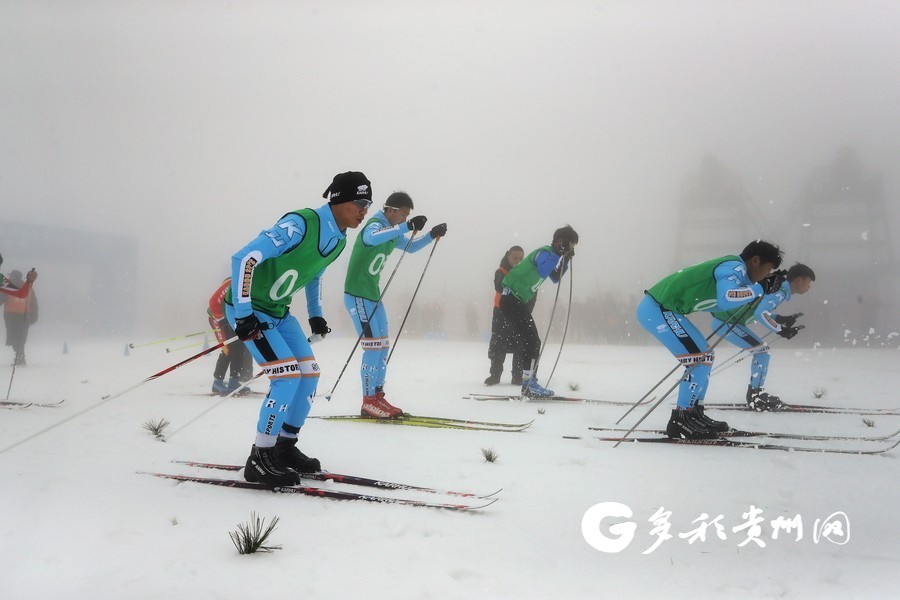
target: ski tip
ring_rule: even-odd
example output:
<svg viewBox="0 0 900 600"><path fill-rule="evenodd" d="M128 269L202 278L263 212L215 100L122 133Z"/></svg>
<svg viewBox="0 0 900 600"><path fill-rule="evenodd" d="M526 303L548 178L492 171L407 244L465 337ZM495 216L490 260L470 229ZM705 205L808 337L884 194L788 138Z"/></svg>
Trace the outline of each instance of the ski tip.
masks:
<svg viewBox="0 0 900 600"><path fill-rule="evenodd" d="M495 497L484 503L477 505L458 505L458 509L463 511L478 510L486 508L494 504L499 501L499 498Z"/></svg>

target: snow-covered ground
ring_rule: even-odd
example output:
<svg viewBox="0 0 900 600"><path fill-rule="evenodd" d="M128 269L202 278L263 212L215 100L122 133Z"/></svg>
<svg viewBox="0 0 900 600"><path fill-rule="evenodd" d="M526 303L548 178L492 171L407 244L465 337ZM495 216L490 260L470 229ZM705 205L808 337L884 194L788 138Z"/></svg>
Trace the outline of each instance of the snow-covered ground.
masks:
<svg viewBox="0 0 900 600"><path fill-rule="evenodd" d="M137 474L138 469L198 473L170 459L244 462L252 441L259 399L229 399L161 444L141 428L147 420L167 418L176 431L220 399L205 396L214 360L206 357L94 409L104 395L118 392L197 350L168 355L157 345L123 354L124 342L69 343L64 355L59 344L35 343L29 350L29 366L16 371L10 399L39 402L67 399L61 407L0 410L0 449L59 423L63 424L0 454L0 597L7 598L584 598L896 598L899 581L900 533L895 456L830 455L719 448L623 445L618 448L592 438L587 426L612 425L624 409L594 405L543 405L465 400L466 392L481 391L488 364L485 344L411 340L401 340L389 371L388 396L408 412L511 422L535 419L532 429L522 433L469 432L309 420L301 435L301 448L334 471L433 486L487 492L503 487L499 502L475 514L179 484ZM900 352L868 349L810 350L797 340L774 351L768 387L789 402L814 404L813 389L825 388L824 404L879 407L900 406ZM672 367L671 357L660 347L567 347L552 386L560 394L576 381L584 397L634 401ZM878 416L872 429L858 416L727 413L735 427L797 432L874 435L900 429L900 416ZM584 513L599 502L618 502L633 510L634 540L620 553L604 553L586 543L581 530ZM252 512L281 519L271 541L284 547L272 554L238 555L227 535ZM359 405L356 355L332 401L316 400L312 415L354 413ZM314 346L324 373L319 392L330 389L353 341L338 337ZM743 364L715 376L708 401L742 401L748 372ZM706 541L690 543L677 534L695 529L703 512L726 527L722 541L711 524ZM815 522L842 510L850 525L848 543L839 531L819 538ZM649 518L661 507L670 512L671 538L644 554L658 539ZM752 505L762 510L761 547L741 528ZM772 520L799 516L804 529L772 539ZM671 405L667 400L644 424L663 427ZM487 446L497 450L499 461L487 464L480 454ZM879 447L869 442L825 443L833 447ZM611 538L610 526L630 519L608 518L601 527ZM12 368L3 366L0 375L4 391Z"/></svg>

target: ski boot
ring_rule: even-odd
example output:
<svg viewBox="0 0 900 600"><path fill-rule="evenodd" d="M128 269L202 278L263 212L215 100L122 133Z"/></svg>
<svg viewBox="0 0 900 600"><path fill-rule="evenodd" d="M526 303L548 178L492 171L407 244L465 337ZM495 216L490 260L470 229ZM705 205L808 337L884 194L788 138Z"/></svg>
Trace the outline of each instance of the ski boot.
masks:
<svg viewBox="0 0 900 600"><path fill-rule="evenodd" d="M511 380L512 385L523 385L523 376L521 371L517 372L513 372Z"/></svg>
<svg viewBox="0 0 900 600"><path fill-rule="evenodd" d="M708 429L720 433L729 431L730 427L727 422L715 420L706 415L705 414L705 408L701 403L694 406L694 417Z"/></svg>
<svg viewBox="0 0 900 600"><path fill-rule="evenodd" d="M300 481L300 476L296 471L279 463L275 456L275 448L261 448L254 445L246 462L244 470L244 479L249 482L280 486L281 485L297 485Z"/></svg>
<svg viewBox="0 0 900 600"><path fill-rule="evenodd" d="M535 377L531 377L524 381L522 385L521 392L522 396L532 398L547 397L551 397L555 395L554 391L540 385L537 381Z"/></svg>
<svg viewBox="0 0 900 600"><path fill-rule="evenodd" d="M225 384L223 379L214 379L211 390L213 394L221 396L226 396L232 391L229 386Z"/></svg>
<svg viewBox="0 0 900 600"><path fill-rule="evenodd" d="M671 439L686 439L690 440L699 439L714 439L719 436L716 432L708 428L700 421L696 417L693 409L685 409L675 408L672 412L671 416L666 428L666 435Z"/></svg>
<svg viewBox="0 0 900 600"><path fill-rule="evenodd" d="M248 387L250 386L240 387L244 384L239 379L235 377L231 377L229 380L227 387L228 387L228 393L236 392L234 390L240 390L235 393L235 396L246 396L252 394L252 390Z"/></svg>
<svg viewBox="0 0 900 600"><path fill-rule="evenodd" d="M748 406L751 410L759 412L774 411L780 410L784 405L779 397L768 394L761 388L755 388L748 386L746 398Z"/></svg>
<svg viewBox="0 0 900 600"><path fill-rule="evenodd" d="M287 467L298 473L311 473L321 471L320 461L315 458L308 457L296 447L298 440L297 438L284 437L279 435L274 448L274 457L278 463Z"/></svg>
<svg viewBox="0 0 900 600"><path fill-rule="evenodd" d="M390 414L390 418L394 418L399 417L403 415L403 410L398 407L392 405L386 398L385 393L382 389L376 388L376 396L377 400L381 406L385 408Z"/></svg>
<svg viewBox="0 0 900 600"><path fill-rule="evenodd" d="M503 361L501 360L491 359L490 376L483 381L486 386L492 386L500 383L503 367Z"/></svg>
<svg viewBox="0 0 900 600"><path fill-rule="evenodd" d="M492 373L489 377L484 380L484 385L488 386L492 386L500 383L501 378L499 374L494 374Z"/></svg>
<svg viewBox="0 0 900 600"><path fill-rule="evenodd" d="M401 410L389 404L376 394L377 395L364 396L361 411L361 415L378 419L389 419L394 418L402 414Z"/></svg>

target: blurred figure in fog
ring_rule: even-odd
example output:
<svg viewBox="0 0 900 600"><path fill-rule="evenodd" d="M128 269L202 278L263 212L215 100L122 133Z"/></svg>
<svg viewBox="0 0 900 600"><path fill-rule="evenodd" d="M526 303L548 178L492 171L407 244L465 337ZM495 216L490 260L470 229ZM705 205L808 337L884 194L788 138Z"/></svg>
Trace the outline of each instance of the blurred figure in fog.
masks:
<svg viewBox="0 0 900 600"><path fill-rule="evenodd" d="M524 251L522 247L514 245L504 255L494 275L494 284L495 294L494 298L491 337L488 349L488 357L490 361L490 376L484 380L484 384L490 386L500 383L506 354L513 353L512 372L511 384L522 385L522 349L513 343L510 329L499 306L503 290L503 278L524 259ZM536 293L526 304L529 314L533 313L537 295Z"/></svg>
<svg viewBox="0 0 900 600"><path fill-rule="evenodd" d="M241 387L243 383L249 381L252 377L253 364L251 356L243 343L235 343L222 347L214 369L214 380L212 384L212 393L222 396L226 396ZM233 337L235 333L224 314L224 298L231 285L230 276L221 284L210 298L207 309L209 323L218 342L222 343ZM249 387L245 387L236 395L249 395L251 391ZM225 374L230 371L230 377L228 383L224 382Z"/></svg>
<svg viewBox="0 0 900 600"><path fill-rule="evenodd" d="M25 346L30 326L36 323L38 319L38 302L31 285L38 275L35 270L30 271L24 279L20 270L12 270L8 279L0 274L1 283L0 288L0 304L4 304L4 318L6 329L6 345L12 347L15 353L14 365L21 366L26 366ZM2 257L0 257L0 265L2 265Z"/></svg>

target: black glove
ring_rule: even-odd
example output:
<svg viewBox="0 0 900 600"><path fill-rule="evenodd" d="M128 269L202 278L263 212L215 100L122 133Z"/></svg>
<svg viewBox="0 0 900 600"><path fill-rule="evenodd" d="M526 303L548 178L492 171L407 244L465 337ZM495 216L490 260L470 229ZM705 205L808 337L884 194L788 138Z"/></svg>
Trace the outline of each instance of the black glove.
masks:
<svg viewBox="0 0 900 600"><path fill-rule="evenodd" d="M427 221L427 217L423 215L419 215L414 217L407 221L408 228L411 230L419 231L423 229Z"/></svg>
<svg viewBox="0 0 900 600"><path fill-rule="evenodd" d="M554 253L558 255L565 258L570 259L575 256L574 246L564 241L559 241L553 248Z"/></svg>
<svg viewBox="0 0 900 600"><path fill-rule="evenodd" d="M447 232L447 223L443 223L433 227L430 232L432 237L436 239L443 237Z"/></svg>
<svg viewBox="0 0 900 600"><path fill-rule="evenodd" d="M802 313L796 313L792 315L776 315L778 314L772 316L773 320L784 327L793 327L798 318L804 314Z"/></svg>
<svg viewBox="0 0 900 600"><path fill-rule="evenodd" d="M250 314L249 316L241 318L236 318L234 331L241 341L248 341L258 339L262 334L263 329L268 328L263 326L254 314Z"/></svg>
<svg viewBox="0 0 900 600"><path fill-rule="evenodd" d="M322 317L309 317L309 323L312 334L320 336L323 338L332 331L327 325L326 320Z"/></svg>
<svg viewBox="0 0 900 600"><path fill-rule="evenodd" d="M799 328L797 327L786 326L782 326L781 330L777 332L778 335L786 339L790 339L794 337L799 332Z"/></svg>
<svg viewBox="0 0 900 600"><path fill-rule="evenodd" d="M764 294L768 295L778 291L786 280L786 276L787 272L782 270L783 271L777 271L772 273L759 282L763 289Z"/></svg>

